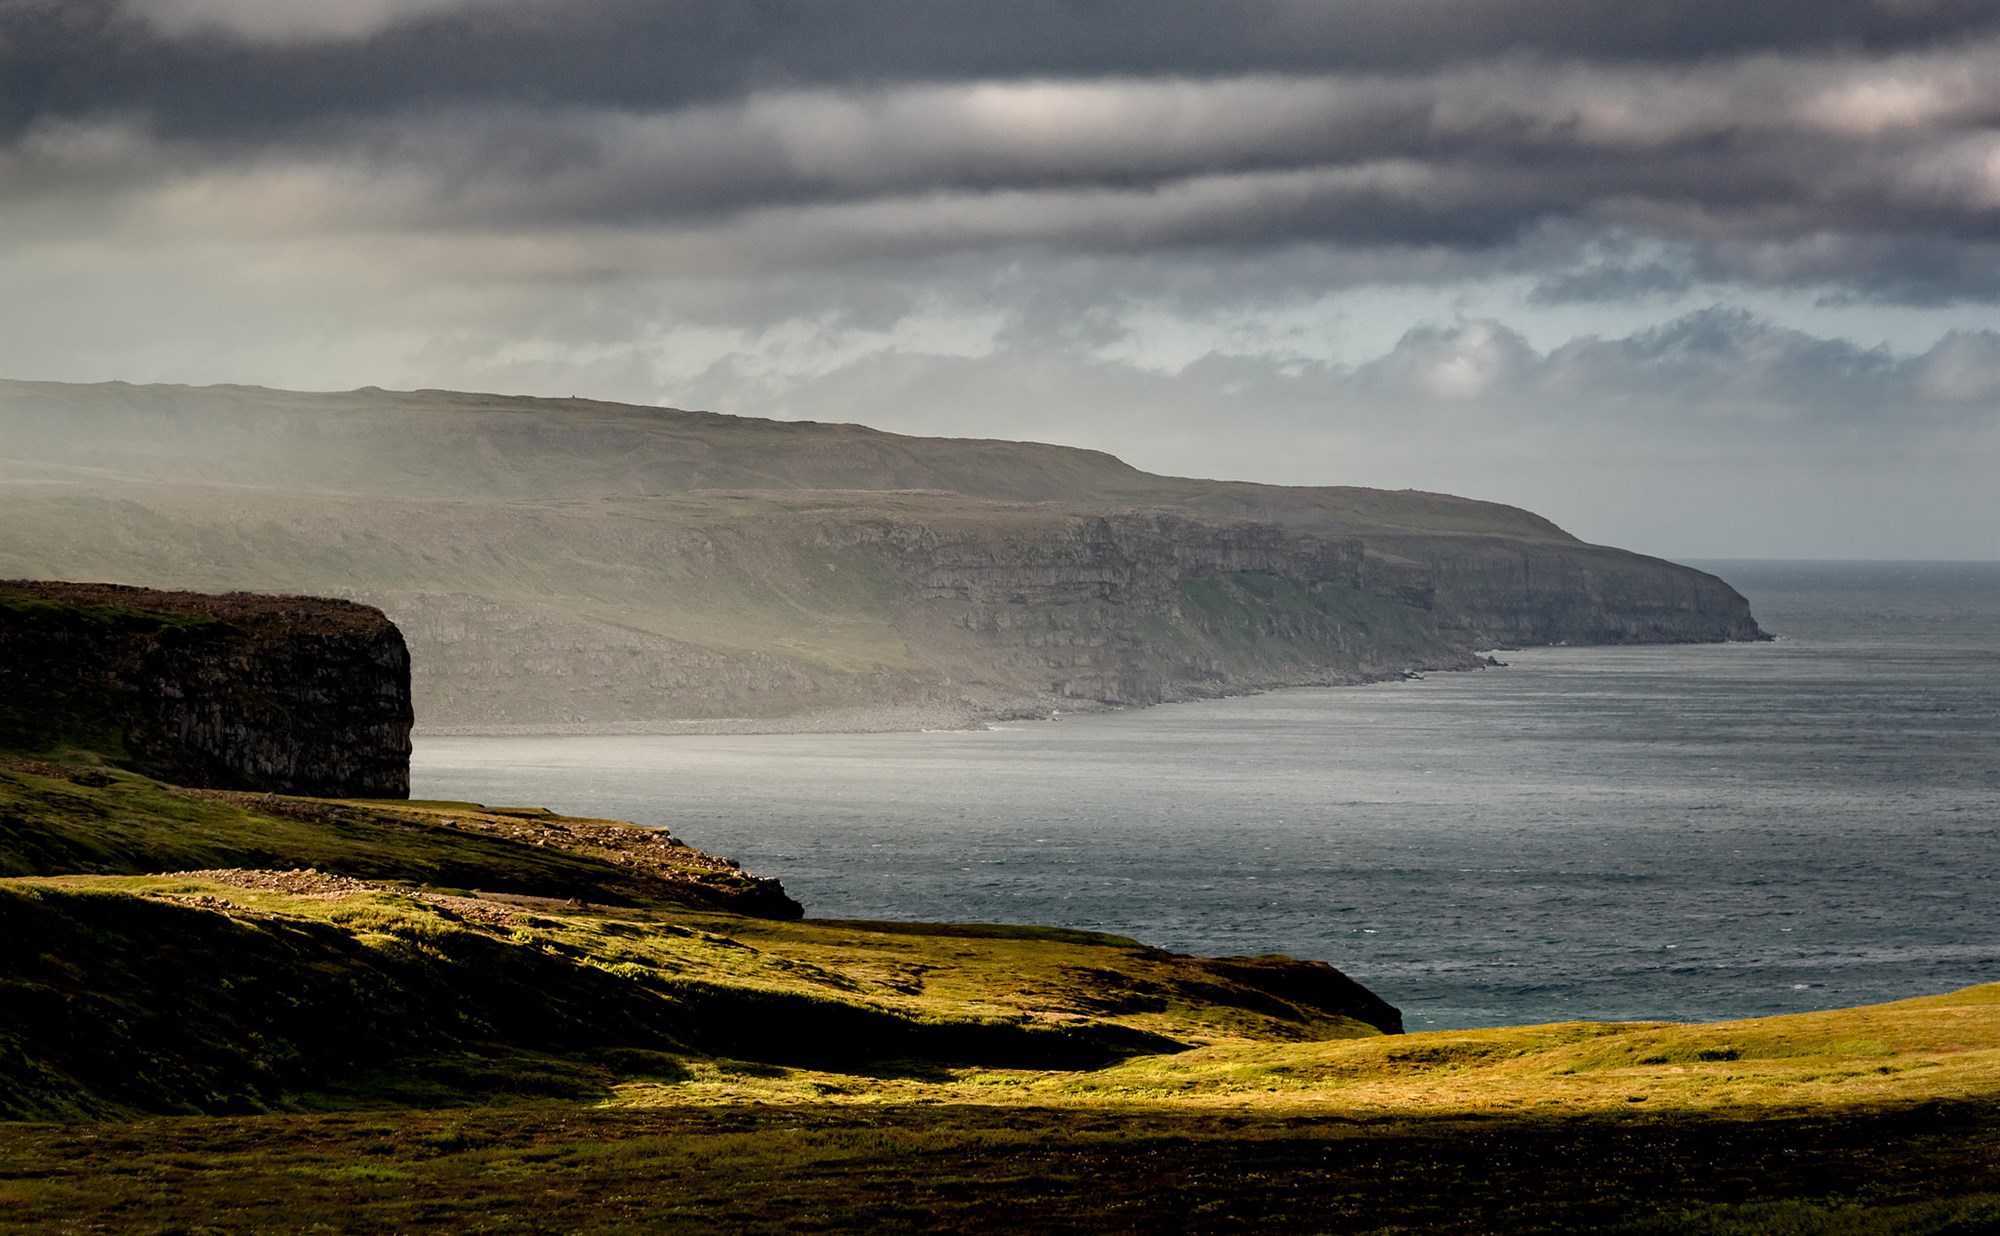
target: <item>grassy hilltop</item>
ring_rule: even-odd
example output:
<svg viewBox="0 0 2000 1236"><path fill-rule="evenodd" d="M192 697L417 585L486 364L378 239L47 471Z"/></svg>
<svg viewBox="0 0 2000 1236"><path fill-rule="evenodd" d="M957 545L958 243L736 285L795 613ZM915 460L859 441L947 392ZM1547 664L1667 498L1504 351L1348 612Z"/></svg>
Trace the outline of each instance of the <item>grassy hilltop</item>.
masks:
<svg viewBox="0 0 2000 1236"><path fill-rule="evenodd" d="M1394 1011L1326 966L1283 959L1192 959L1118 937L1051 929L798 920L752 877L650 829L465 803L353 802L178 789L96 762L5 759L0 782L0 1113L0 1228L371 1231L434 1224L483 1230L1130 1230L1979 1232L2000 1222L2000 986L1869 1008L1713 1025L1579 1024L1401 1035Z"/></svg>

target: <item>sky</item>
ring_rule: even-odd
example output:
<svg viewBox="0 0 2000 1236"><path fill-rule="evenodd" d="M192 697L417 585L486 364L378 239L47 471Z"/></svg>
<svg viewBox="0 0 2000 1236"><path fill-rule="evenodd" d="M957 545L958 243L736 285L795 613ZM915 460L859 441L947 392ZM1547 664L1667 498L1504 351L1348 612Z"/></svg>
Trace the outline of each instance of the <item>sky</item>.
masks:
<svg viewBox="0 0 2000 1236"><path fill-rule="evenodd" d="M2000 558L2000 1L1956 0L335 0L0 0L0 375L34 379L449 389L568 395L956 436L1022 438L1100 448L1157 473L1436 490L1528 506L1588 540L1677 557Z"/></svg>

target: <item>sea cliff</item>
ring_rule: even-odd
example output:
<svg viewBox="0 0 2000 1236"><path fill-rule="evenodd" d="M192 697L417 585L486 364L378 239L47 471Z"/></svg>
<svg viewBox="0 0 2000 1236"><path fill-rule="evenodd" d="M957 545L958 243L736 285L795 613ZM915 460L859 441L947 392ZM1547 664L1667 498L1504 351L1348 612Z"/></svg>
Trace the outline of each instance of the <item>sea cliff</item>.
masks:
<svg viewBox="0 0 2000 1236"><path fill-rule="evenodd" d="M306 597L214 596L109 585L0 580L0 733L0 750L88 749L108 754L151 776L189 786L345 797L407 798L412 721L409 655L400 633L379 610L349 602Z"/></svg>
<svg viewBox="0 0 2000 1236"><path fill-rule="evenodd" d="M922 727L1311 684L1346 683L1477 663L1473 652L1498 645L1760 639L1746 601L1720 580L1677 564L1583 542L1530 511L1448 495L1345 487L1286 487L1153 476L1102 453L1043 444L903 437L862 428L601 403L426 391L311 394L244 387L150 387L0 382L0 423L10 447L0 475L0 574L95 577L160 587L330 593L381 607L404 630L417 656L413 690L426 727L491 732Z"/></svg>

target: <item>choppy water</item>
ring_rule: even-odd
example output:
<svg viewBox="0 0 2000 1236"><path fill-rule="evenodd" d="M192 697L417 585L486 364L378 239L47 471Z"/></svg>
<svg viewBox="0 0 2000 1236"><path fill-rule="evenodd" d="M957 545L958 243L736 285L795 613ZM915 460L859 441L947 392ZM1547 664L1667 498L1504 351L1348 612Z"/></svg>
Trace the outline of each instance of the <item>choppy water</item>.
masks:
<svg viewBox="0 0 2000 1236"><path fill-rule="evenodd" d="M1503 669L1360 688L1304 690L963 733L671 738L419 739L414 792L670 824L680 836L782 880L815 916L1052 923L1112 931L1185 952L1289 954L1330 960L1403 1008L1411 1029L1587 1018L1715 1019L1875 1002L2000 978L2000 564L1704 563L1746 593L1776 644L1517 651Z"/></svg>

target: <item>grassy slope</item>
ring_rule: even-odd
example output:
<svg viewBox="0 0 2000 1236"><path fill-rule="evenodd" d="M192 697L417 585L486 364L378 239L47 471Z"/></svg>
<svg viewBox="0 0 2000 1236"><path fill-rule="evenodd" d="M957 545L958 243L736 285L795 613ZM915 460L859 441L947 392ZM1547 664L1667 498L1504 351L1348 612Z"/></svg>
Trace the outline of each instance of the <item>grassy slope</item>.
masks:
<svg viewBox="0 0 2000 1236"><path fill-rule="evenodd" d="M143 1110L245 1110L353 1091L357 1070L371 1073L366 1093L474 1097L487 1082L439 1080L438 1059L549 1056L526 1072L565 1078L563 1093L611 1095L624 1082L618 1050L848 1068L902 1061L994 1067L1067 1067L1234 1038L1275 1041L1375 1033L1297 982L1332 973L1298 965L1229 966L1161 953L1124 939L1055 930L784 923L719 912L744 876L709 856L661 844L657 830L461 804L359 804L180 791L122 773L17 763L0 771L0 861L17 878L0 886L0 1038L24 1064L0 1079L0 1111L20 1116ZM328 888L239 872L305 869L369 881Z"/></svg>
<svg viewBox="0 0 2000 1236"><path fill-rule="evenodd" d="M89 945L47 939L94 989L70 1030L85 1038L105 1025L137 1027L149 1052L118 1043L118 1084L209 1085L221 1110L286 1093L288 1058L271 1048L316 1045L187 982L166 983L124 1003L104 1000L106 910L154 915L132 964L207 967L226 958L230 983L268 1001L282 975L246 936L282 935L282 962L310 961L325 1002L292 1011L341 1046L340 1075L304 1098L333 1112L0 1127L0 1226L61 1222L369 1231L434 1224L498 1231L577 1230L1155 1230L1980 1232L2000 1217L2000 996L1994 987L1875 1008L1712 1026L1568 1026L1328 1040L1189 990L1146 1013L1089 1013L1095 1026L1146 1019L1206 1042L1188 1051L1154 1055L1136 1034L1099 1055L1022 1057L1070 1001L1100 1001L1109 975L1142 975L1149 955L1125 941L1029 931L934 931L638 913L542 914L501 934L436 919L381 894L317 904L195 880L8 881L0 898L98 905ZM649 1019L632 994L705 992L695 1018ZM437 1035L470 1017L507 1042ZM180 1043L149 1024L163 1021L221 1038Z"/></svg>
<svg viewBox="0 0 2000 1236"><path fill-rule="evenodd" d="M1008 441L907 437L860 426L776 421L573 399L547 399L440 391L304 393L252 387L94 386L0 380L0 404L17 422L12 457L51 463L65 476L110 474L406 497L504 499L686 493L695 490L941 490L1001 501L1179 505L1230 518L1271 519L1328 532L1383 530L1470 532L1576 543L1548 520L1516 508L1440 494L1347 487L1285 487L1155 476L1097 451ZM393 452L380 449L385 432L404 445ZM288 448L310 444L309 457Z"/></svg>
<svg viewBox="0 0 2000 1236"><path fill-rule="evenodd" d="M454 804L364 805L187 794L96 768L6 773L11 869L43 873L0 881L0 1101L13 1115L111 1123L0 1125L0 1227L95 1223L357 1230L468 1222L494 1230L796 1227L977 1230L1122 1228L1396 1230L1983 1231L2000 1215L2000 986L1869 1008L1705 1026L1580 1024L1391 1036L1282 998L1282 984L1112 937L1055 930L751 919L648 898L629 881L617 908L494 893L504 882L619 878L616 850L548 852L561 820ZM227 873L52 875L55 870L305 863L375 876L372 885L304 896ZM478 897L420 883L458 862L487 865ZM175 1119L134 1116L138 1110L241 1113Z"/></svg>
<svg viewBox="0 0 2000 1236"><path fill-rule="evenodd" d="M320 868L359 877L455 890L477 886L498 893L624 904L650 899L716 905L752 892L752 882L723 861L691 849L655 844L664 834L615 822L567 821L543 813L488 810L476 804L345 802L177 789L108 766L43 764L0 756L0 877L63 874L123 874L220 868Z"/></svg>

